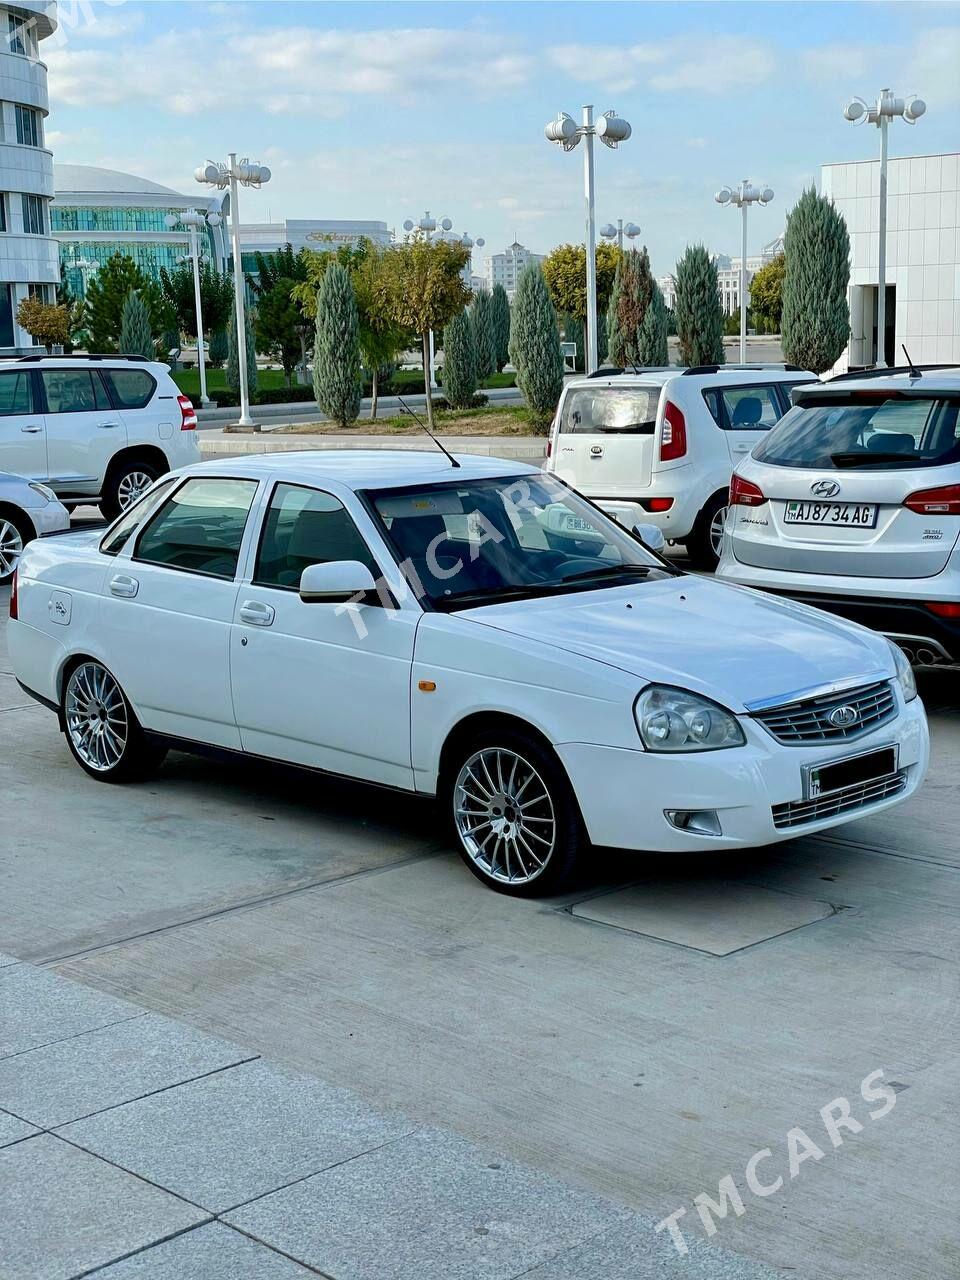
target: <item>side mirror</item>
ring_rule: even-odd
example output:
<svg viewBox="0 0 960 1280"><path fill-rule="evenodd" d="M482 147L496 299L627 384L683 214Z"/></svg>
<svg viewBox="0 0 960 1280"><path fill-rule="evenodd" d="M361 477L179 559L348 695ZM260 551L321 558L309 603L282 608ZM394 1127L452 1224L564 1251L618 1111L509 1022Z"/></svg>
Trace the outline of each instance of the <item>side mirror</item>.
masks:
<svg viewBox="0 0 960 1280"><path fill-rule="evenodd" d="M650 523L638 523L633 526L633 533L648 549L662 555L665 547L665 539L662 530Z"/></svg>
<svg viewBox="0 0 960 1280"><path fill-rule="evenodd" d="M376 584L373 575L367 567L358 561L336 561L310 565L302 571L299 592L301 600L305 603L318 603L335 604L346 603L359 594L376 591Z"/></svg>

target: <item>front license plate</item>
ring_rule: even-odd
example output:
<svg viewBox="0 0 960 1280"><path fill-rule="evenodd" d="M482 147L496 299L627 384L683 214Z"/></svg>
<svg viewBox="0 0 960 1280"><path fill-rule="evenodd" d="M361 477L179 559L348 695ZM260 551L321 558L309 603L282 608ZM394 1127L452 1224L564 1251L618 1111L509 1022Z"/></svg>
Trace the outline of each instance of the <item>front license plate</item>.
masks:
<svg viewBox="0 0 960 1280"><path fill-rule="evenodd" d="M579 534L596 534L596 529L589 521L571 514L564 514L559 531L563 532Z"/></svg>
<svg viewBox="0 0 960 1280"><path fill-rule="evenodd" d="M792 524L820 525L865 528L876 528L878 509L877 504L829 503L802 501L791 501L786 504L784 522Z"/></svg>
<svg viewBox="0 0 960 1280"><path fill-rule="evenodd" d="M877 780L895 774L898 764L898 748L894 745L856 756L842 759L821 765L810 766L805 770L806 780L806 798L812 799L830 794L850 786Z"/></svg>

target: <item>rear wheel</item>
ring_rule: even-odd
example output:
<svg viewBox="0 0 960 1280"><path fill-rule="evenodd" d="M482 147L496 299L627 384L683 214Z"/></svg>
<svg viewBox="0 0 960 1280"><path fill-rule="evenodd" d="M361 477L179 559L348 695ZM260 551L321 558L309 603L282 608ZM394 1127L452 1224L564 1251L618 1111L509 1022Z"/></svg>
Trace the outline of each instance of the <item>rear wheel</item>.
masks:
<svg viewBox="0 0 960 1280"><path fill-rule="evenodd" d="M0 511L0 583L9 581L12 577L25 544L35 536L34 530L29 524L25 516L8 511Z"/></svg>
<svg viewBox="0 0 960 1280"><path fill-rule="evenodd" d="M711 570L716 568L721 556L723 532L728 506L728 498L726 492L713 496L700 513L693 531L686 541L689 556L695 566Z"/></svg>
<svg viewBox="0 0 960 1280"><path fill-rule="evenodd" d="M105 519L112 520L142 495L158 477L161 472L152 464L134 461L127 461L119 464L108 474L100 504L100 510Z"/></svg>
<svg viewBox="0 0 960 1280"><path fill-rule="evenodd" d="M101 781L120 783L143 778L160 766L167 750L147 739L120 686L106 667L92 659L74 666L65 684L62 704L63 726L71 752L84 771Z"/></svg>

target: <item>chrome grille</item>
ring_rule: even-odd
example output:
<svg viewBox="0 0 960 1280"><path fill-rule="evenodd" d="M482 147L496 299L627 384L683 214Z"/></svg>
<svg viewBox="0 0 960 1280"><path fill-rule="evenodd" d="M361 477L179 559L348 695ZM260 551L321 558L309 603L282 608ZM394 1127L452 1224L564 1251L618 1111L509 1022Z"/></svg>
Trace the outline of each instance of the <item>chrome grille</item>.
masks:
<svg viewBox="0 0 960 1280"><path fill-rule="evenodd" d="M904 789L907 781L907 773L903 771L880 779L875 779L849 786L828 795L805 801L795 801L773 806L772 811L774 826L779 829L789 828L850 812L896 795Z"/></svg>
<svg viewBox="0 0 960 1280"><path fill-rule="evenodd" d="M883 681L860 688L785 704L753 713L754 717L782 744L843 741L856 738L879 727L895 717L897 713L896 697L891 682ZM831 713L842 707L853 707L858 717L850 724L835 724L830 721Z"/></svg>

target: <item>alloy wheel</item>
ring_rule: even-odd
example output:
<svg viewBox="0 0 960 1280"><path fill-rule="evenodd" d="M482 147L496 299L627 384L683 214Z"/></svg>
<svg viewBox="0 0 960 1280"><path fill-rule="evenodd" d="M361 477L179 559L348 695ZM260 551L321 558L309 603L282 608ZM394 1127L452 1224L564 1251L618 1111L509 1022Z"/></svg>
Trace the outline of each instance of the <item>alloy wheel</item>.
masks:
<svg viewBox="0 0 960 1280"><path fill-rule="evenodd" d="M23 538L17 527L10 521L0 517L0 581L4 581L14 573L23 547Z"/></svg>
<svg viewBox="0 0 960 1280"><path fill-rule="evenodd" d="M711 549L718 560L721 555L724 528L728 507L724 505L718 509L711 521L709 535Z"/></svg>
<svg viewBox="0 0 960 1280"><path fill-rule="evenodd" d="M545 781L530 762L509 748L488 747L474 753L464 763L457 778L453 793L455 823L462 845L471 860L484 875L497 882L510 885L528 884L543 873L554 851L557 837L557 825L553 802Z"/></svg>
<svg viewBox="0 0 960 1280"><path fill-rule="evenodd" d="M145 471L133 470L124 475L120 480L117 491L117 499L121 508L124 509L141 496L150 486L154 480L154 476Z"/></svg>
<svg viewBox="0 0 960 1280"><path fill-rule="evenodd" d="M65 715L67 732L78 757L91 769L97 772L106 772L116 767L123 758L129 734L129 725L126 704L118 684L107 670L98 663L88 662L80 665L70 674L65 695Z"/></svg>

